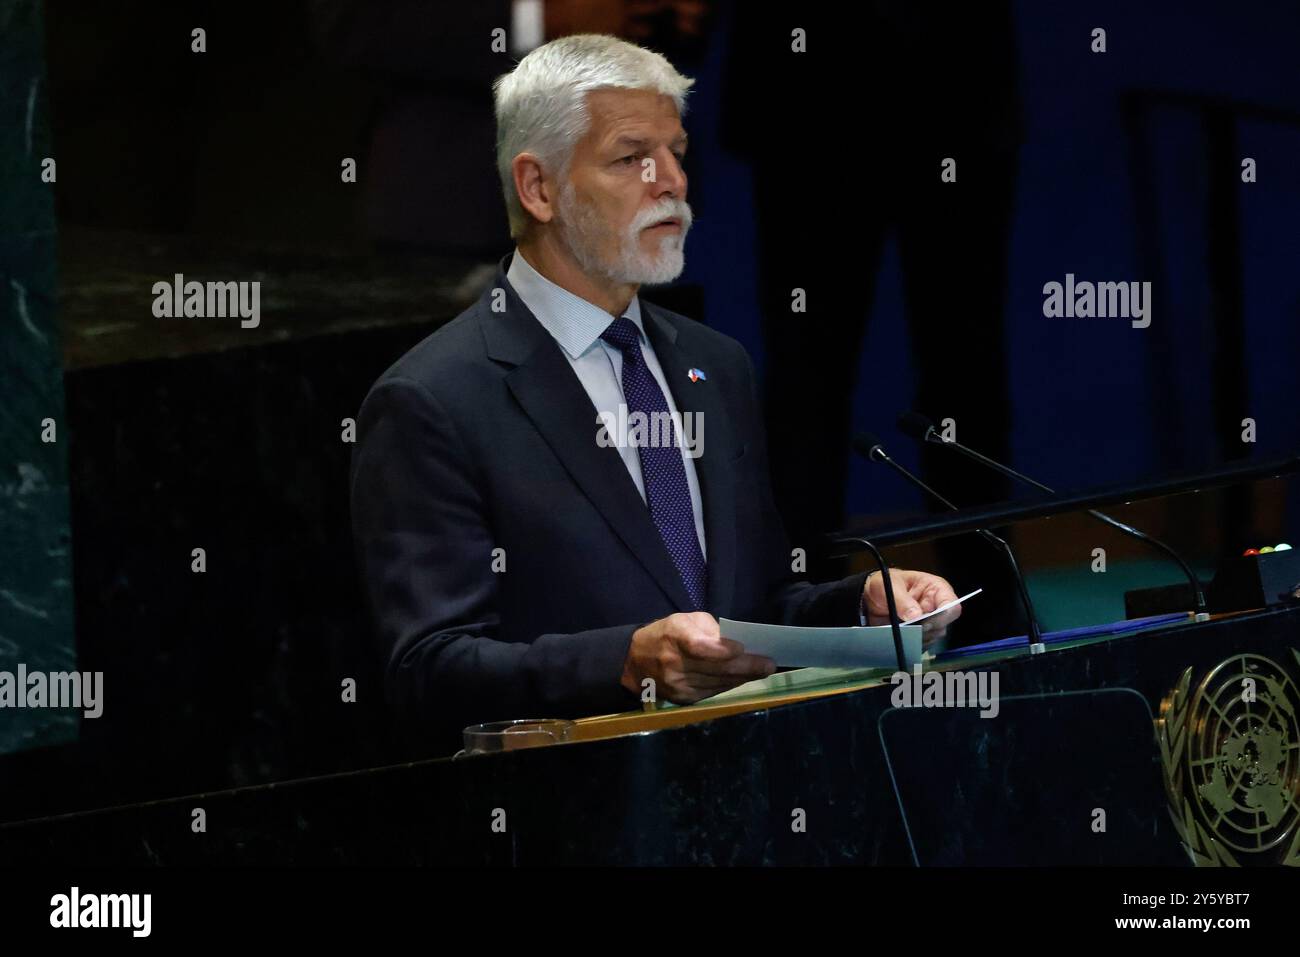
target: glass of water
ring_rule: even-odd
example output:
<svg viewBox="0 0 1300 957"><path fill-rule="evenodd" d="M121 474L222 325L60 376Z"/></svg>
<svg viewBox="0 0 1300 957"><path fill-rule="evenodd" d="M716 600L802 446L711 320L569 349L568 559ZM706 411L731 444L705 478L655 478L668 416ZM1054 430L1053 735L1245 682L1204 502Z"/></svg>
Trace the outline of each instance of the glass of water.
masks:
<svg viewBox="0 0 1300 957"><path fill-rule="evenodd" d="M463 730L464 754L483 754L545 746L567 741L574 725L572 721L560 719L518 719L474 725Z"/></svg>

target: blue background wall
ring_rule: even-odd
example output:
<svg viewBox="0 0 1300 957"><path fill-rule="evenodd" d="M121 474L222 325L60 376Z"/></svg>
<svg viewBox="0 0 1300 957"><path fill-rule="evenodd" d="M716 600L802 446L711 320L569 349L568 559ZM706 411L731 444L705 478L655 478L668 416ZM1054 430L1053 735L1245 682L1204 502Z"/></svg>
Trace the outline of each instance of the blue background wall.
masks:
<svg viewBox="0 0 1300 957"><path fill-rule="evenodd" d="M1141 3L1014 3L1013 9L1024 125L1008 265L1005 347L1011 363L1013 463L1058 486L1083 488L1208 467L1244 453L1259 457L1300 448L1295 365L1300 353L1300 85L1294 42L1300 31L1300 5L1277 2L1252 6L1148 0ZM709 323L741 339L763 361L753 278L753 210L747 166L717 148L714 127L727 31L721 29L692 93L693 187L705 193L707 207L693 231L686 279L705 286ZM1209 380L1215 363L1216 314L1208 282L1210 177L1227 178L1240 203L1241 326L1248 394L1230 418L1254 417L1259 423L1257 446L1244 448L1236 432L1215 428ZM891 397L885 410L908 408L915 388L896 249L891 243L882 262L853 404L855 428L879 431L899 460L916 467L916 451L892 430L892 413L873 413L869 387ZM1047 319L1042 315L1043 283L1063 280L1070 271L1080 280L1151 280L1155 317L1146 331L1119 320ZM922 509L919 497L884 473L854 460L845 506L850 516ZM888 134L854 109L852 94L827 91L827 102L809 106L808 122L840 123L859 131L865 149L887 148ZM1229 165L1212 166L1202 109L1220 103L1238 140ZM952 323L981 324L981 289L970 290L971 312L952 317ZM1146 117L1135 127L1126 122L1126 103L1149 100ZM1240 157L1257 159L1258 183L1240 183ZM1107 53L1090 52L1092 28L1107 29ZM844 236L810 228L809 242L846 242ZM838 213L850 228L854 209L848 205Z"/></svg>

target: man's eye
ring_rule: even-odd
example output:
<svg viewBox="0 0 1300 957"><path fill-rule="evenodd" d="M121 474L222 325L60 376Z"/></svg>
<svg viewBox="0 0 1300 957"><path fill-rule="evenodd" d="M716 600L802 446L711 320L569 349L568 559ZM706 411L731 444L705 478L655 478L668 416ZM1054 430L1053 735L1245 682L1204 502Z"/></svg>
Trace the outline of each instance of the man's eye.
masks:
<svg viewBox="0 0 1300 957"><path fill-rule="evenodd" d="M616 162L629 166L634 165L637 158L635 155L630 155L619 158Z"/></svg>

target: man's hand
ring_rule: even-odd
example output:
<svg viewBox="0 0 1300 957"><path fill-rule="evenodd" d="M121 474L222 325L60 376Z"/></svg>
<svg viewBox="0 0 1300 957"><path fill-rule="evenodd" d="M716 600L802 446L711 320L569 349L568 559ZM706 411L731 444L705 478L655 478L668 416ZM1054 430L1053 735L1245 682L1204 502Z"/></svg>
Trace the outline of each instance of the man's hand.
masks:
<svg viewBox="0 0 1300 957"><path fill-rule="evenodd" d="M890 577L900 621L904 623L956 599L956 593L944 578L925 572L890 568ZM882 575L877 571L867 577L863 595L863 604L870 625L884 625L890 623ZM923 622L923 641L927 643L942 637L951 623L959 617L962 609L960 605L956 605L946 611Z"/></svg>
<svg viewBox="0 0 1300 957"><path fill-rule="evenodd" d="M721 636L718 622L710 613L696 612L675 614L643 626L633 634L621 682L624 687L638 694L642 692L642 679L649 678L655 682L655 696L679 704L689 704L747 682L770 675L776 670L771 658L744 653L743 644Z"/></svg>

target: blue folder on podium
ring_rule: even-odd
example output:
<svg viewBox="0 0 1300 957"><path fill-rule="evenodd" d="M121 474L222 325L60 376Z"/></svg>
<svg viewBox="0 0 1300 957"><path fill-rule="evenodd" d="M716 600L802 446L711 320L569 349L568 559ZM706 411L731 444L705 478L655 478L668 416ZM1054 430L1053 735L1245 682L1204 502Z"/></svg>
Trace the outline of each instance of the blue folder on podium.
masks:
<svg viewBox="0 0 1300 957"><path fill-rule="evenodd" d="M1148 628L1188 620L1189 613L1179 612L1042 633L1043 644L1061 643L1096 637L1109 637L1142 630ZM936 656L936 663L967 657L1013 650L1019 647L1028 647L1028 636L1021 635L984 643L947 650Z"/></svg>

